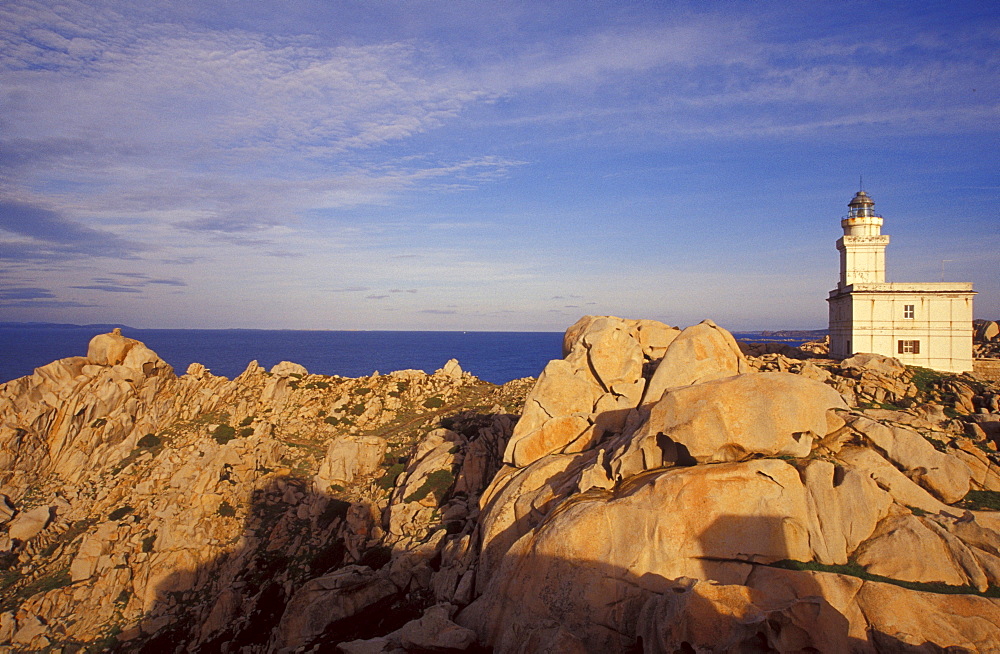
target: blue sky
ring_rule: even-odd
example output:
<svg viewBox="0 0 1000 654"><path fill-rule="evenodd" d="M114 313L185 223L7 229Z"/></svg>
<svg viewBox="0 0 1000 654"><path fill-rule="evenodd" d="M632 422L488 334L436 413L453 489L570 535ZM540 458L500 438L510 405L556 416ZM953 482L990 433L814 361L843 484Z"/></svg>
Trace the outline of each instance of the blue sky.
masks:
<svg viewBox="0 0 1000 654"><path fill-rule="evenodd" d="M974 281L977 317L1000 318L1000 6L989 2L386 2L291 1L13 2L0 4L0 320L125 323L137 327L213 328L563 330L584 313L653 318L681 326L709 318L733 330L826 327L826 295L837 281L839 221L862 176L892 239L887 254L890 281Z"/></svg>

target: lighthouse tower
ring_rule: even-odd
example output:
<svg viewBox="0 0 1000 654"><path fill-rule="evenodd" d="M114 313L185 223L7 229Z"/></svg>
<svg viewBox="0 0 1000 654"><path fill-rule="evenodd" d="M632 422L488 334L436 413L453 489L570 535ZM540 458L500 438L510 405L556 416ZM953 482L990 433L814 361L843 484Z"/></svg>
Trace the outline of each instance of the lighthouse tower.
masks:
<svg viewBox="0 0 1000 654"><path fill-rule="evenodd" d="M837 241L837 247L840 252L840 278L838 289L857 283L885 283L885 250L890 240L889 236L881 234L883 219L874 213L874 201L861 189L850 202L848 215L840 221L845 235Z"/></svg>
<svg viewBox="0 0 1000 654"><path fill-rule="evenodd" d="M896 357L906 364L953 372L973 370L972 343L973 290L971 282L916 283L886 283L885 251L890 239L881 233L883 218L875 213L873 199L860 189L848 205L848 215L840 220L844 235L835 243L840 255L840 278L836 289L829 293L830 355L835 358L845 358L861 352L870 352Z"/></svg>

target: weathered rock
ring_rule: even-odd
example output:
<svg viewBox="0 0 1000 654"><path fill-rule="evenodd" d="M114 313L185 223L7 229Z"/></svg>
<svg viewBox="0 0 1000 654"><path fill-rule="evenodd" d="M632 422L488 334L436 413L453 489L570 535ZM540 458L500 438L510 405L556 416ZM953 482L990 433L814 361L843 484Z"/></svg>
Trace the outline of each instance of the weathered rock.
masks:
<svg viewBox="0 0 1000 654"><path fill-rule="evenodd" d="M639 344L646 358L654 361L658 361L681 332L677 327L673 327L657 321L640 319L636 321Z"/></svg>
<svg viewBox="0 0 1000 654"><path fill-rule="evenodd" d="M96 571L101 561L101 557L106 555L110 549L112 536L116 536L118 524L110 521L100 524L96 531L86 536L81 544L77 554L70 566L70 575L73 582L79 581L90 578Z"/></svg>
<svg viewBox="0 0 1000 654"><path fill-rule="evenodd" d="M115 328L111 333L94 336L88 345L87 360L92 364L104 366L111 366L121 364L124 360L129 350L139 342L133 339L122 336L120 328Z"/></svg>
<svg viewBox="0 0 1000 654"><path fill-rule="evenodd" d="M482 639L500 652L519 651L516 639L507 629L508 623L520 624L523 634L554 623L581 638L590 651L619 651L627 645L621 634L634 633L638 611L652 592L663 592L666 581L684 576L740 583L749 571L749 561L811 560L808 502L796 469L779 460L760 460L751 462L673 469L652 475L613 495L593 491L565 504L536 527L530 538L523 537L510 548L482 596L457 617L458 624L476 629ZM628 525L628 529L609 529L608 525Z"/></svg>
<svg viewBox="0 0 1000 654"><path fill-rule="evenodd" d="M273 366L270 371L271 374L278 377L303 376L307 375L308 373L307 369L300 364L287 361L282 361Z"/></svg>
<svg viewBox="0 0 1000 654"><path fill-rule="evenodd" d="M991 321L981 321L976 329L975 336L975 340L983 342L994 340L1000 338L1000 326L997 322Z"/></svg>
<svg viewBox="0 0 1000 654"><path fill-rule="evenodd" d="M901 513L886 518L878 527L872 538L861 546L856 555L857 562L865 567L868 572L899 580L921 582L939 582L955 586L975 586L982 590L986 590L987 582L984 572L973 555L961 543L950 543L939 535L939 531L930 527L934 524L910 514Z"/></svg>
<svg viewBox="0 0 1000 654"><path fill-rule="evenodd" d="M504 462L521 467L528 465L539 457L552 451L545 448L561 449L571 441L556 443L551 440L551 432L538 433L545 423L553 419L578 414L588 415L593 411L595 402L601 393L600 387L590 374L582 371L566 360L553 360L548 363L525 402L524 411L514 430L504 455ZM573 434L573 439L580 434Z"/></svg>
<svg viewBox="0 0 1000 654"><path fill-rule="evenodd" d="M20 620L17 630L11 639L11 642L16 645L28 646L32 648L40 649L45 647L50 643L46 637L48 630L47 626L35 615L29 614Z"/></svg>
<svg viewBox="0 0 1000 654"><path fill-rule="evenodd" d="M592 425L588 418L588 414L573 414L568 416L556 417L546 421L532 432L512 441L508 446L508 454L504 459L516 466L525 466L550 453L560 453L567 450L574 443L583 440L581 438ZM586 448L580 447L574 450L579 451Z"/></svg>
<svg viewBox="0 0 1000 654"><path fill-rule="evenodd" d="M33 538L49 525L53 512L52 507L46 505L37 507L33 509L19 514L12 519L8 526L8 535L11 539L15 539L21 541L27 541Z"/></svg>
<svg viewBox="0 0 1000 654"><path fill-rule="evenodd" d="M643 401L647 405L655 404L668 388L693 384L749 372L749 367L735 340L729 332L707 320L697 325L686 328L671 342L648 384Z"/></svg>
<svg viewBox="0 0 1000 654"><path fill-rule="evenodd" d="M10 641L17 629L17 625L15 617L12 612L2 612L0 615L0 644L6 643Z"/></svg>
<svg viewBox="0 0 1000 654"><path fill-rule="evenodd" d="M997 650L1000 645L1000 632L995 628L1000 615L1000 601L976 596L920 592L885 583L864 581L851 577L819 572L800 572L757 566L746 583L753 588L761 590L777 600L820 598L837 612L824 620L822 610L810 631L822 642L830 642L833 648L817 645L818 651L896 652L953 650L958 651L987 652ZM845 630L849 647L843 649L837 645Z"/></svg>
<svg viewBox="0 0 1000 654"><path fill-rule="evenodd" d="M310 580L292 596L276 629L270 650L292 649L300 646L319 636L330 625L355 615L364 609L396 593L397 589L392 583L365 566L348 566L330 574Z"/></svg>
<svg viewBox="0 0 1000 654"><path fill-rule="evenodd" d="M579 469L591 461L592 457L585 454L571 455L548 455L521 470L509 467L504 468L495 476L492 484L484 492L481 499L480 531L482 542L478 573L476 578L477 592L481 593L512 545L522 536L539 524L550 511L575 487Z"/></svg>
<svg viewBox="0 0 1000 654"><path fill-rule="evenodd" d="M425 611L422 617L408 623L387 637L391 640L397 640L404 648L437 651L466 651L476 642L476 632L456 624L449 618L454 611L454 607L449 605L435 605Z"/></svg>
<svg viewBox="0 0 1000 654"><path fill-rule="evenodd" d="M1000 622L1000 600L970 595L924 593L881 583L865 582L857 594L857 603L870 625L872 642L879 651L917 651L921 648L942 650L980 652L1000 651L1000 632L996 627Z"/></svg>
<svg viewBox="0 0 1000 654"><path fill-rule="evenodd" d="M825 564L845 564L860 544L871 536L879 523L888 513L893 500L886 491L882 490L871 476L842 463L825 460L812 460L800 469L800 475L807 491L810 513L815 515L816 523L810 525L811 546L818 561Z"/></svg>
<svg viewBox="0 0 1000 654"><path fill-rule="evenodd" d="M102 364L80 357L60 360L0 387L0 485L13 506L50 506L50 524L27 541L11 540L0 527L0 554L23 574L4 583L17 608L0 615L0 642L18 653L99 643L116 627L122 650L240 650L245 654L322 648L359 630L377 637L340 645L351 652L462 651L476 633L497 652L610 652L665 648L770 648L776 651L888 651L958 647L997 650L996 642L975 620L994 620L994 600L889 589L906 600L885 602L858 577L772 568L779 558L834 564L860 559L874 573L987 587L1000 585L1000 520L994 511L964 511L939 501L962 493L960 474L946 473L957 459L970 470L972 489L1000 490L994 454L961 434L960 423L924 419L918 410L864 409L863 420L842 409L817 411L802 427L787 417L832 391L821 383L802 393L777 391L776 375L753 373L768 391L713 395L722 412L760 443L800 428L823 436L803 458L762 459L645 470L668 442L641 431L655 404L639 406L658 361L691 356L690 383L664 391L712 394L712 345L698 361L693 329L684 346L678 330L653 322L589 316L567 333L568 352L550 375L582 381L583 403L570 382L537 388L534 408L525 408L511 466L500 463L529 380L494 389L449 365L433 375L411 370L356 380L294 372L268 375L255 363L232 382L199 366L176 379L146 347L112 334L93 354ZM915 392L907 371L849 368L768 354L750 364L797 374L801 384L821 381L860 401ZM393 632L368 630L405 598L409 610L446 602L467 607L452 623L444 603ZM994 392L972 376L937 381L937 398L953 393L983 412ZM644 459L627 474L610 475L614 457L636 449ZM732 428L670 425L705 442ZM726 349L721 330L702 324L705 340ZM365 452L337 453L336 441L352 442ZM392 459L380 460L386 443L366 442L375 432L386 439ZM899 406L935 398L921 391ZM657 418L665 425L678 416L664 408ZM7 643L23 628L22 643Z"/></svg>
<svg viewBox="0 0 1000 654"><path fill-rule="evenodd" d="M623 321L604 318L593 322L582 337L582 342L587 351L587 358L590 368L607 393L615 384L621 382L631 384L642 378L643 352L638 340L629 333L628 327Z"/></svg>
<svg viewBox="0 0 1000 654"><path fill-rule="evenodd" d="M16 511L13 505L10 503L10 499L5 495L0 494L0 525L7 523L14 515Z"/></svg>
<svg viewBox="0 0 1000 654"><path fill-rule="evenodd" d="M854 446L843 448L837 455L838 459L870 476L879 486L886 489L896 503L931 513L949 512L950 508L932 496L928 492L904 475L889 462L871 449Z"/></svg>
<svg viewBox="0 0 1000 654"><path fill-rule="evenodd" d="M438 429L431 432L420 442L411 462L407 468L405 480L397 489L395 495L397 502L421 502L426 506L437 506L445 493L454 482L453 470L456 465L460 444L464 442L462 435L447 429ZM446 487L442 487L431 479L432 474L441 479L450 480Z"/></svg>
<svg viewBox="0 0 1000 654"><path fill-rule="evenodd" d="M317 487L325 490L334 484L343 485L352 483L357 477L374 473L382 462L388 445L385 440L376 436L341 436L330 442L324 459L315 478Z"/></svg>
<svg viewBox="0 0 1000 654"><path fill-rule="evenodd" d="M463 371L457 359L450 359L442 368L435 372L435 374L439 374L454 379L462 379Z"/></svg>
<svg viewBox="0 0 1000 654"><path fill-rule="evenodd" d="M621 480L644 470L679 462L695 461L702 463L740 460L753 455L802 457L809 453L814 438L823 437L829 430L827 410L847 407L838 393L825 384L788 373L756 373L735 376L668 390L653 408L648 419L624 451L612 458L612 471Z"/></svg>
<svg viewBox="0 0 1000 654"><path fill-rule="evenodd" d="M639 631L645 652L676 652L689 651L722 652L755 651L767 647L765 651L786 652L837 652L860 651L849 637L847 620L821 596L787 599L775 597L763 589L690 580L687 585L679 585L670 591L653 597L644 606L639 621Z"/></svg>
<svg viewBox="0 0 1000 654"><path fill-rule="evenodd" d="M899 376L907 372L905 367L897 358L871 353L859 353L840 362L840 368L845 370L870 371L889 376Z"/></svg>
<svg viewBox="0 0 1000 654"><path fill-rule="evenodd" d="M949 504L962 499L969 492L971 472L967 466L959 460L936 450L928 441L919 434L899 427L888 427L863 416L852 416L847 420L851 426L862 433L893 463L915 481L943 502Z"/></svg>

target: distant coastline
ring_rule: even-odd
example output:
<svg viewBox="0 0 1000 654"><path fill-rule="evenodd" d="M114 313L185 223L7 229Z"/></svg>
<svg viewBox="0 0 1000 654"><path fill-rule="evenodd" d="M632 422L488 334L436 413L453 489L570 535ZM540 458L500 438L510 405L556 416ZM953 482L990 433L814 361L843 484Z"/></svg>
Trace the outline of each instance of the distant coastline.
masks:
<svg viewBox="0 0 1000 654"><path fill-rule="evenodd" d="M110 324L105 324L101 323L80 325L81 324L60 323L38 322L9 322L0 321L0 328L34 328L57 329L104 329L109 331L115 328L128 329L134 329L126 325L114 323Z"/></svg>

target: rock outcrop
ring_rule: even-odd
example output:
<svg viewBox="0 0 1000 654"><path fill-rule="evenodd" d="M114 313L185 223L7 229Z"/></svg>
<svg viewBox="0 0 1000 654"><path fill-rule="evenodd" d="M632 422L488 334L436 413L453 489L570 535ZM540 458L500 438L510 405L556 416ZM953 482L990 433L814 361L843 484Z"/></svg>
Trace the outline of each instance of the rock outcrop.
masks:
<svg viewBox="0 0 1000 654"><path fill-rule="evenodd" d="M981 358L992 358L996 359L1000 358L1000 326L997 321L983 320L974 320L974 356Z"/></svg>
<svg viewBox="0 0 1000 654"><path fill-rule="evenodd" d="M908 368L891 358L863 354L842 362L743 347L710 320L682 330L653 321L587 315L566 331L563 358L549 363L539 378L495 386L477 380L452 359L434 373L403 371L357 379L316 375L289 361L265 371L254 361L233 381L193 364L181 377L144 345L116 332L94 338L86 356L59 360L0 387L0 651L291 652L661 652L694 651L1000 651L1000 474L997 387L979 378Z"/></svg>
<svg viewBox="0 0 1000 654"><path fill-rule="evenodd" d="M965 427L942 412L934 387L957 389L969 382L929 377L882 356L862 355L842 363L790 360L775 352L747 360L721 329L708 322L677 334L659 361L643 361L644 397L618 421L604 420L592 405L601 390L587 374L598 369L577 345L603 340L610 324L626 335L627 320L587 318L567 333L564 361L550 363L528 400L546 409L544 419L514 433L505 463L481 502L479 597L458 615L457 622L474 629L495 652L551 651L555 644L570 651L671 651L734 651L749 647L775 651L897 651L911 647L975 647L978 652L1000 647L1000 634L969 620L973 604L986 615L996 614L998 522L990 512L968 510L971 489L985 498L995 487L994 457L963 436ZM879 603L901 585L913 605L934 606L934 620L908 623ZM621 360L603 360L600 368L639 386L636 370L635 340L618 337ZM537 438L540 425L575 422L565 432L576 438ZM532 443L531 456L518 457L519 437ZM604 428L582 440L575 434L599 424ZM940 595L937 584L949 585L960 595ZM909 406L887 409L895 400Z"/></svg>
<svg viewBox="0 0 1000 654"><path fill-rule="evenodd" d="M293 651L328 641L381 637L436 603L471 601L475 551L470 547L478 496L494 474L531 381L496 387L466 374L454 360L434 374L408 370L358 379L314 375L298 364L282 362L267 372L253 362L234 380L216 376L197 363L180 377L147 347L116 332L93 338L87 356L59 360L0 388L0 650L37 651L52 647L149 652L218 650ZM445 622L434 612L392 642L435 643L428 631ZM468 641L468 631L453 624L452 644Z"/></svg>

